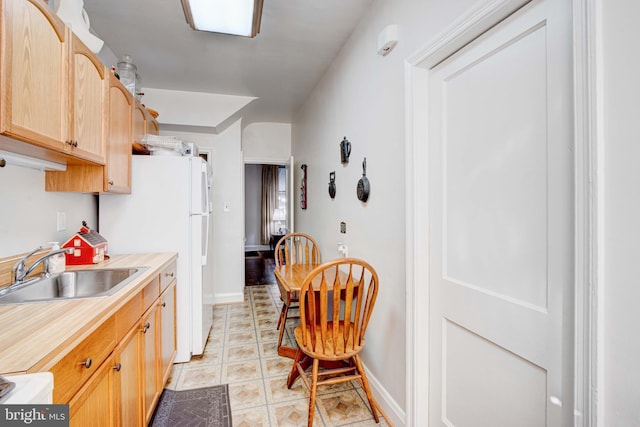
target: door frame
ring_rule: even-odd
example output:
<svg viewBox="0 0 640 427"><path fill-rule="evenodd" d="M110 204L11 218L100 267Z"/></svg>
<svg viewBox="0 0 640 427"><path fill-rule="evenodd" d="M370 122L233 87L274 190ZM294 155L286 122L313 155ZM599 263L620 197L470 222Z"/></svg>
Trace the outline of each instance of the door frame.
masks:
<svg viewBox="0 0 640 427"><path fill-rule="evenodd" d="M574 373L568 373L573 376L574 426L603 426L603 365L602 361L603 343L603 236L603 166L601 92L602 61L599 41L601 32L598 10L599 0L564 0L572 3L573 35L575 199L575 223L574 344ZM428 195L423 184L427 183L428 129L428 88L431 69L455 52L529 2L529 0L488 0L469 11L436 38L437 39L405 60L405 119L406 249L406 276L407 280L406 303L406 425L419 425L428 419L428 381L429 353L429 312L424 308L429 306L428 266L415 260L429 257L428 217Z"/></svg>

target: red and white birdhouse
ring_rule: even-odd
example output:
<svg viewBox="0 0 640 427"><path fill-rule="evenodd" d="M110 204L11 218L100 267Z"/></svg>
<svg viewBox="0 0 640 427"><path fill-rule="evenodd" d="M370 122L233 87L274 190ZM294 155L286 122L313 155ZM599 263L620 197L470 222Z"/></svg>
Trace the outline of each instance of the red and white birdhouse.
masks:
<svg viewBox="0 0 640 427"><path fill-rule="evenodd" d="M78 233L75 234L62 245L63 249L71 247L75 250L70 254L66 254L66 265L74 265L95 264L103 261L108 249L108 244L107 240L94 230L89 229L84 221L83 225Z"/></svg>

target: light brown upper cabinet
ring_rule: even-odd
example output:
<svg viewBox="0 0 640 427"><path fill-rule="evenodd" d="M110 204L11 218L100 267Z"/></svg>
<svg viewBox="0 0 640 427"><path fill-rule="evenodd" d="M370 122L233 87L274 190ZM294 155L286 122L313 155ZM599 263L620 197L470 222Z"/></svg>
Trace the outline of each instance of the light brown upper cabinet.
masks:
<svg viewBox="0 0 640 427"><path fill-rule="evenodd" d="M106 151L106 119L108 76L108 71L102 62L73 34L72 43L70 97L73 105L72 114L72 125L71 144L74 151L82 151L82 158L93 160L97 163L104 163Z"/></svg>
<svg viewBox="0 0 640 427"><path fill-rule="evenodd" d="M8 139L0 140L0 148L42 158L72 163L80 163L85 160L97 164L105 164L105 133L103 117L106 94L106 74L104 65L79 41L47 5L42 0L0 0L1 37L0 56L0 84L3 95L0 99L0 133L23 143Z"/></svg>
<svg viewBox="0 0 640 427"><path fill-rule="evenodd" d="M107 114L107 157L105 165L76 164L67 164L67 171L61 172L46 171L45 188L48 191L81 192L97 193L104 192L129 194L131 190L131 155L132 147L131 142L133 97L113 74L108 71Z"/></svg>
<svg viewBox="0 0 640 427"><path fill-rule="evenodd" d="M145 111L146 132L147 134L158 135L159 135L159 125L157 121L145 107Z"/></svg>
<svg viewBox="0 0 640 427"><path fill-rule="evenodd" d="M134 98L113 74L109 72L110 76L109 95L109 137L107 166L105 170L105 177L106 185L104 191L119 193L131 193L131 166L132 144L132 110L134 103Z"/></svg>
<svg viewBox="0 0 640 427"><path fill-rule="evenodd" d="M144 135L146 134L159 135L159 126L157 121L141 103L136 100L134 105L133 116L133 138L134 144L137 143L142 144Z"/></svg>

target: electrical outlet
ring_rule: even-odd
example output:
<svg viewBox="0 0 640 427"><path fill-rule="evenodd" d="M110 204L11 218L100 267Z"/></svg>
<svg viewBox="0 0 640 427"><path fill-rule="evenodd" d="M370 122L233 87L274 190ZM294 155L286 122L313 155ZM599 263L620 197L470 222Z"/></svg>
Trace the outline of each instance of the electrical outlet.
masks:
<svg viewBox="0 0 640 427"><path fill-rule="evenodd" d="M57 232L66 230L66 214L67 213L58 211L57 214Z"/></svg>

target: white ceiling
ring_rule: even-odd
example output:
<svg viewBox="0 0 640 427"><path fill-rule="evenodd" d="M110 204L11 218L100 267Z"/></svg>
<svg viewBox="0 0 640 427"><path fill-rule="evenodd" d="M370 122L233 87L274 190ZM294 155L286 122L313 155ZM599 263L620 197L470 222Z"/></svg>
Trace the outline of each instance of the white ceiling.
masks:
<svg viewBox="0 0 640 427"><path fill-rule="evenodd" d="M84 0L84 7L90 19L91 30L104 40L118 58L125 54L131 54L142 79L142 87L214 93L258 97L242 111L244 123L267 121L272 122L291 122L292 116L312 90L366 11L372 0L265 0L260 34L252 39L228 35L194 31L187 23L179 0Z"/></svg>

